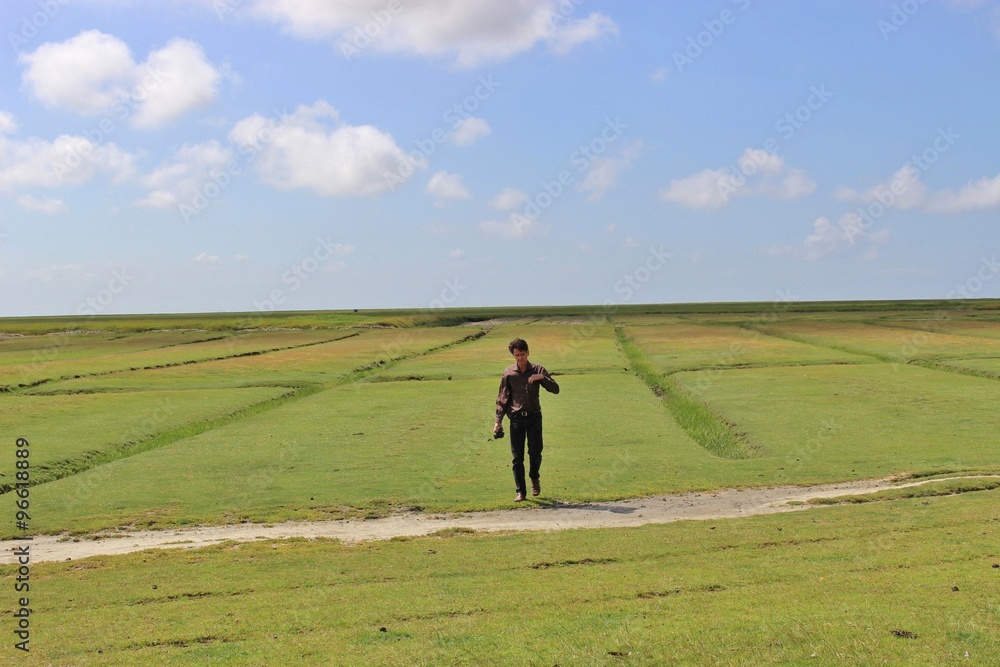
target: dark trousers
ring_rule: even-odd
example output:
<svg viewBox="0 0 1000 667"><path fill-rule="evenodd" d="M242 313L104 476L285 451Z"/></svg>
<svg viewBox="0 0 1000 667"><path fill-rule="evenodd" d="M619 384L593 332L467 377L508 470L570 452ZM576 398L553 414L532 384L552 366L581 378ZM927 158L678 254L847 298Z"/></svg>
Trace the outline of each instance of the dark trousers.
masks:
<svg viewBox="0 0 1000 667"><path fill-rule="evenodd" d="M534 480L539 478L539 471L542 460L543 439L542 434L542 413L529 413L525 415L517 414L510 415L510 442L512 458L512 467L517 493L527 494L525 478L524 457L524 445L527 438L529 462L529 469L528 476Z"/></svg>

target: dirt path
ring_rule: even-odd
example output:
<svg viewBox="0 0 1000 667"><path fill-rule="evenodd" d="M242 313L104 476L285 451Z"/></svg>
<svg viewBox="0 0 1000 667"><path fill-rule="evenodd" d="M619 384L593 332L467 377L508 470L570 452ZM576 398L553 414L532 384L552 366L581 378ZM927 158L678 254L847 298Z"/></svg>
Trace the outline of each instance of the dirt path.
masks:
<svg viewBox="0 0 1000 667"><path fill-rule="evenodd" d="M77 541L57 536L35 536L32 541L0 541L0 562L13 563L15 559L10 554L15 547L30 544L31 562L75 560L92 556L122 554L153 548L197 548L229 541L246 541L298 537L313 538L324 537L349 542L381 540L402 536L420 536L446 529L460 528L481 531L530 531L604 527L629 527L682 520L701 520L742 517L800 510L818 506L789 503L916 486L941 479L901 483L889 478L806 487L790 486L677 494L603 503L521 507L517 509L463 514L441 514L403 513L373 520L349 520L271 524L244 524L123 533L111 537L81 538ZM964 479L999 476L949 477L948 479Z"/></svg>

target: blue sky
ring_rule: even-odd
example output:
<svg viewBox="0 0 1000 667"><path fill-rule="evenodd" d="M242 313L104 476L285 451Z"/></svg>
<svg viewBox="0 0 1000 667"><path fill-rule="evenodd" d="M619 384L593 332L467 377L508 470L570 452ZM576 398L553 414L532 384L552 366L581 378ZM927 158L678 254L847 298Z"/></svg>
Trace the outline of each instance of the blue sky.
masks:
<svg viewBox="0 0 1000 667"><path fill-rule="evenodd" d="M1000 0L819 0L807 3L722 0L691 2L564 0L180 0L146 3L117 0L16 0L0 6L6 42L0 52L0 316L458 306L972 297L1000 297L997 226L1000 200Z"/></svg>

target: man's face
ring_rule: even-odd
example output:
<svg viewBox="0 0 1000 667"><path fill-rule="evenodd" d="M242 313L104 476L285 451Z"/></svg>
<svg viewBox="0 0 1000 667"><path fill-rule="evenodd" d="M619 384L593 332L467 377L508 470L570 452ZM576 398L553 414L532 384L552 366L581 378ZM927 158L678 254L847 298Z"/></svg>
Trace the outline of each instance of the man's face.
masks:
<svg viewBox="0 0 1000 667"><path fill-rule="evenodd" d="M528 360L528 352L524 350L514 349L512 353L515 360L519 368L523 369L526 365Z"/></svg>

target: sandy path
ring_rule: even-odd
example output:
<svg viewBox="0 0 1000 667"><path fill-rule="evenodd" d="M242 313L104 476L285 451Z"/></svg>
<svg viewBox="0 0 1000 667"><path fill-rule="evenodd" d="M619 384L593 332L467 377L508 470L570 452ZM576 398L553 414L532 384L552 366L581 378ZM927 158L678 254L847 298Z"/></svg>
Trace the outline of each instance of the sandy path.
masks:
<svg viewBox="0 0 1000 667"><path fill-rule="evenodd" d="M348 542L382 540L400 536L420 536L446 529L461 528L479 531L530 531L604 527L630 527L683 520L701 520L742 517L800 510L818 506L789 504L814 499L866 493L887 489L912 487L941 479L901 483L889 478L804 487L790 486L676 494L629 500L591 504L521 507L517 509L449 515L443 514L402 513L371 520L345 520L272 524L246 524L121 533L113 537L80 538L79 542L56 536L36 536L30 541L0 541L0 562L13 563L12 549L29 543L31 562L75 560L97 555L123 554L153 548L197 548L229 541L246 541L298 537L311 538L326 537ZM949 477L948 479L964 479L999 476Z"/></svg>

